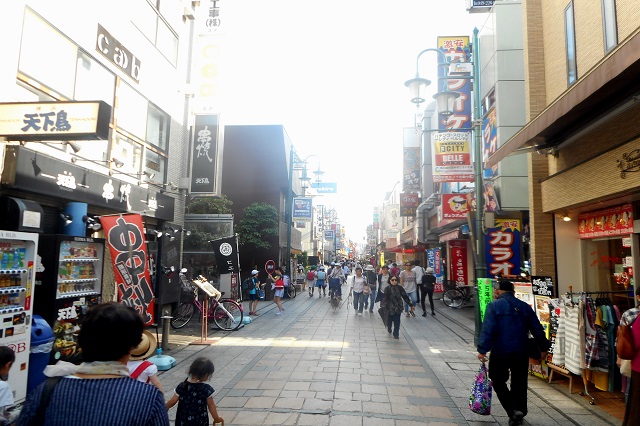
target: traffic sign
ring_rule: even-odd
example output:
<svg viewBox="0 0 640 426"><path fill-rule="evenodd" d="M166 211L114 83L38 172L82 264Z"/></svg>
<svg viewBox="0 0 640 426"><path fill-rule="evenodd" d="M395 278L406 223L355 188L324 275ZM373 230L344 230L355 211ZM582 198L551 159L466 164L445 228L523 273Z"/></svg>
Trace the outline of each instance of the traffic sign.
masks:
<svg viewBox="0 0 640 426"><path fill-rule="evenodd" d="M271 274L275 271L276 267L276 264L274 260L268 260L265 265L265 269L267 273Z"/></svg>

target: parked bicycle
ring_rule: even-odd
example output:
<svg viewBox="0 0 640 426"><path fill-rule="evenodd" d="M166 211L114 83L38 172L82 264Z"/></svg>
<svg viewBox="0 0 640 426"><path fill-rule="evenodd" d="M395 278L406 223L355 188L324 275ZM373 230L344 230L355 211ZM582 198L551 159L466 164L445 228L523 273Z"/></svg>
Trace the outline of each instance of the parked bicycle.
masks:
<svg viewBox="0 0 640 426"><path fill-rule="evenodd" d="M445 305L452 308L458 308L464 305L473 299L476 292L476 288L472 286L468 286L457 283L453 281L450 281L444 285L447 289L444 293L442 299Z"/></svg>
<svg viewBox="0 0 640 426"><path fill-rule="evenodd" d="M230 298L222 298L224 291L213 297L209 298L209 305L207 318L214 321L217 327L225 331L232 331L238 329L242 323L243 317L243 310L242 305ZM182 302L173 313L173 317L170 321L171 328L178 329L185 327L193 317L197 309L202 316L204 306L202 301L198 300L198 288L185 277L186 269L183 268L179 274L182 289L188 293L193 293L193 300L189 302Z"/></svg>
<svg viewBox="0 0 640 426"><path fill-rule="evenodd" d="M294 283L290 282L288 286L285 287L285 294L291 299L295 298L297 293L296 285Z"/></svg>

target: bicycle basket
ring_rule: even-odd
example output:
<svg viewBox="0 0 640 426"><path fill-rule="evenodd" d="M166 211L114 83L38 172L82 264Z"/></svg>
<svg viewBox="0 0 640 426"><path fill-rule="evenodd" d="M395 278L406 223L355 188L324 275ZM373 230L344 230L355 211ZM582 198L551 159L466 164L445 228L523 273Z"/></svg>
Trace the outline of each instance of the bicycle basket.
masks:
<svg viewBox="0 0 640 426"><path fill-rule="evenodd" d="M444 280L443 283L445 290L447 290L456 289L458 286L456 281L454 280Z"/></svg>
<svg viewBox="0 0 640 426"><path fill-rule="evenodd" d="M184 276L182 274L180 277L180 301L192 301L195 297L193 284Z"/></svg>

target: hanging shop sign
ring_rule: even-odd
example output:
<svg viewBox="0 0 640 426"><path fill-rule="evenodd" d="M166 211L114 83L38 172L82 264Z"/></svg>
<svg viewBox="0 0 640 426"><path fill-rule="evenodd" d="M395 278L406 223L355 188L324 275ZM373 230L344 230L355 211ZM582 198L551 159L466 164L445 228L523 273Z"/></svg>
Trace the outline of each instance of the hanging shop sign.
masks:
<svg viewBox="0 0 640 426"><path fill-rule="evenodd" d="M0 103L0 136L10 141L60 141L83 140L106 140L109 136L109 124L111 116L111 107L105 101L69 101L67 102L32 102Z"/></svg>
<svg viewBox="0 0 640 426"><path fill-rule="evenodd" d="M433 177L433 182L472 182L475 180L474 171L471 160L471 132L434 132L431 137L432 145Z"/></svg>
<svg viewBox="0 0 640 426"><path fill-rule="evenodd" d="M154 323L154 295L150 275L148 255L142 217L136 213L116 216L101 216L100 220L110 249L115 282L118 293L118 301L135 309L143 318L145 325L150 325Z"/></svg>
<svg viewBox="0 0 640 426"><path fill-rule="evenodd" d="M596 238L606 236L628 235L633 233L633 224L632 205L629 203L605 209L579 214L578 225L579 234L581 239Z"/></svg>
<svg viewBox="0 0 640 426"><path fill-rule="evenodd" d="M134 55L107 31L99 24L96 41L96 50L102 54L107 60L116 66L138 83L140 79L141 63L139 59Z"/></svg>
<svg viewBox="0 0 640 426"><path fill-rule="evenodd" d="M444 271L442 261L441 248L435 248L426 250L427 260L427 265L434 270L434 274L436 278L436 283L434 287L434 292L439 293L444 292L443 280L444 278Z"/></svg>
<svg viewBox="0 0 640 426"><path fill-rule="evenodd" d="M417 127L410 127L403 130L403 183L402 190L407 192L420 191L421 189L421 155L422 133Z"/></svg>
<svg viewBox="0 0 640 426"><path fill-rule="evenodd" d="M485 240L486 263L489 275L493 276L500 275L520 275L521 243L521 221L518 219L495 219L495 226L488 229Z"/></svg>
<svg viewBox="0 0 640 426"><path fill-rule="evenodd" d="M313 182L311 185L312 188L315 189L318 194L328 194L337 193L337 183L321 182Z"/></svg>
<svg viewBox="0 0 640 426"><path fill-rule="evenodd" d="M331 241L335 239L335 231L331 229L326 229L328 230L324 230L324 240L329 241Z"/></svg>
<svg viewBox="0 0 640 426"><path fill-rule="evenodd" d="M482 129L483 155L483 165L488 159L488 158L496 152L498 143L497 126L496 109L492 108L487 114L483 120ZM496 176L498 171L498 164L488 168L484 168L483 175L484 179L489 179Z"/></svg>
<svg viewBox="0 0 640 426"><path fill-rule="evenodd" d="M216 259L217 269L219 274L227 274L239 272L239 256L237 236L233 236L224 238L211 241L213 251Z"/></svg>
<svg viewBox="0 0 640 426"><path fill-rule="evenodd" d="M294 197L293 201L292 210L292 218L297 221L304 222L308 222L312 221L312 211L313 213L312 198L310 197Z"/></svg>
<svg viewBox="0 0 640 426"><path fill-rule="evenodd" d="M467 285L469 278L467 264L468 259L467 250L467 240L449 240L448 243L450 247L450 259L449 266L450 268L449 275L457 285Z"/></svg>
<svg viewBox="0 0 640 426"><path fill-rule="evenodd" d="M438 130L444 130L469 129L471 126L471 102L472 98L471 93L472 86L471 79L463 79L447 78L446 82L448 90L457 92L461 95L455 101L453 114L447 115L439 113L438 120ZM471 56L472 50L469 36L439 36L437 39L437 48L444 53L448 63L453 63L448 68L453 68L455 72L465 76L470 76L469 72L464 73L465 67L456 68L456 63L470 63L472 60ZM438 70L438 76L444 78L445 68L439 65ZM443 61L442 56L438 54L438 63L442 65Z"/></svg>
<svg viewBox="0 0 640 426"><path fill-rule="evenodd" d="M400 196L400 217L416 217L417 208L420 203L420 198L418 193L401 193Z"/></svg>
<svg viewBox="0 0 640 426"><path fill-rule="evenodd" d="M442 214L444 219L462 219L467 217L469 210L468 201L467 203L466 194L442 194Z"/></svg>
<svg viewBox="0 0 640 426"><path fill-rule="evenodd" d="M217 159L219 150L220 118L220 114L196 114L191 146L191 169L190 192L193 195L204 196L213 196L218 195L218 163Z"/></svg>

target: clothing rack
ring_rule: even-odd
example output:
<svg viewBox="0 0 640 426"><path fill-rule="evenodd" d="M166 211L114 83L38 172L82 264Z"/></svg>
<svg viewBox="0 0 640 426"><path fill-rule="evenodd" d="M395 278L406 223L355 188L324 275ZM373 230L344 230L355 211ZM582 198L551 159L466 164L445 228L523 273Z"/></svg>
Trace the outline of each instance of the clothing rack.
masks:
<svg viewBox="0 0 640 426"><path fill-rule="evenodd" d="M604 291L582 292L578 292L577 295L592 295L625 294L626 296L628 307L633 307L633 302L629 302L634 298L628 296L628 290L613 290L611 291ZM585 373L584 368L582 376L584 387L584 391L579 394L582 396L587 396L591 399L589 402L590 405L595 405L595 399L588 391L588 380ZM570 301L573 303L573 295L572 286L569 286L569 290L566 294L568 295Z"/></svg>

